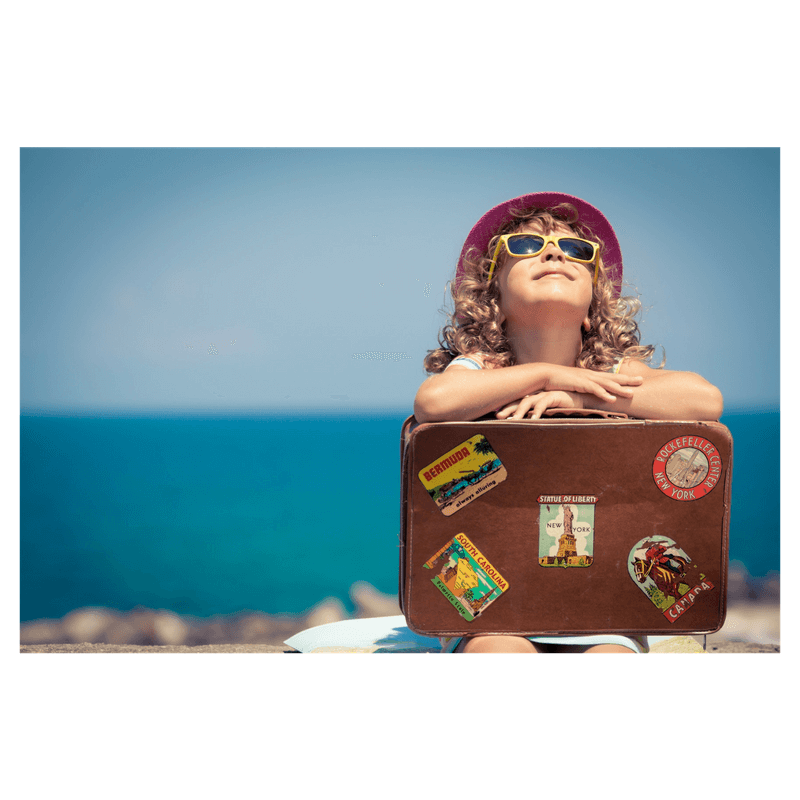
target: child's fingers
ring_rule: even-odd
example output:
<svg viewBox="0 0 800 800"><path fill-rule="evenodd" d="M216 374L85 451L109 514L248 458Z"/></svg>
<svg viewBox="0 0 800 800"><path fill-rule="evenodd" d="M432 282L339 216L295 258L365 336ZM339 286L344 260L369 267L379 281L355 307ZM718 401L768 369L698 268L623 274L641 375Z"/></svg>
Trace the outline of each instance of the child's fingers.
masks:
<svg viewBox="0 0 800 800"><path fill-rule="evenodd" d="M542 415L550 406L549 402L545 399L538 402L533 407L531 415L531 419L540 419Z"/></svg>
<svg viewBox="0 0 800 800"><path fill-rule="evenodd" d="M527 415L534 401L533 396L526 396L515 402L510 404L496 412L495 416L499 419L522 419Z"/></svg>
<svg viewBox="0 0 800 800"><path fill-rule="evenodd" d="M632 396L633 392L633 387L641 384L641 378L637 375L633 384L626 380L622 382L615 379L619 376L604 375L600 376L585 376L584 380L579 382L570 390L594 394L604 398L605 394L623 394L627 396Z"/></svg>
<svg viewBox="0 0 800 800"><path fill-rule="evenodd" d="M511 416L512 419L521 419L525 418L534 402L534 398L530 396L526 396L520 400L515 411Z"/></svg>
<svg viewBox="0 0 800 800"><path fill-rule="evenodd" d="M576 408L581 406L573 401L568 395L563 392L549 392L536 397L529 415L531 419L540 419L545 411L552 408Z"/></svg>
<svg viewBox="0 0 800 800"><path fill-rule="evenodd" d="M637 385L641 384L644 380L643 376L639 376L615 374L609 374L608 377L622 384Z"/></svg>
<svg viewBox="0 0 800 800"><path fill-rule="evenodd" d="M634 393L633 386L641 384L642 380L640 376L632 376L634 379L632 385L628 378L629 376L604 376L607 380L593 382L595 389L593 393L604 399L613 399L617 396L632 397ZM613 379L623 377L627 380L621 382Z"/></svg>
<svg viewBox="0 0 800 800"><path fill-rule="evenodd" d="M613 402L617 395L632 396L632 389L620 386L610 386L607 388L601 384L592 382L583 392L593 394L601 399ZM614 390L613 392L608 389Z"/></svg>
<svg viewBox="0 0 800 800"><path fill-rule="evenodd" d="M617 395L611 393L606 390L599 389L599 390L592 393L600 399L609 402L615 402L617 398ZM623 394L621 391L619 394Z"/></svg>
<svg viewBox="0 0 800 800"><path fill-rule="evenodd" d="M499 419L507 419L516 409L519 403L512 403L496 412L496 417Z"/></svg>

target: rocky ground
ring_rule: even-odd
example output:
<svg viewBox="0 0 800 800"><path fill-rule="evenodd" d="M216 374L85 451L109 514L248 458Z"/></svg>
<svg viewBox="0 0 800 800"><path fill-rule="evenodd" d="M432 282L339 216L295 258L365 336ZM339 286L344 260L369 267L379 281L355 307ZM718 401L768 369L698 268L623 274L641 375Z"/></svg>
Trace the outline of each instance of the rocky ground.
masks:
<svg viewBox="0 0 800 800"><path fill-rule="evenodd" d="M44 619L22 624L20 631L21 652L82 652L75 647L86 644L97 645L91 652L116 652L122 646L130 653L130 648L174 648L170 651L208 652L211 647L216 652L228 652L233 647L249 646L248 652L270 652L262 648L272 648L280 652L291 650L282 643L294 634L311 627L346 619L391 616L401 614L396 598L382 593L366 582L357 582L351 586L350 595L356 611L349 615L342 601L328 597L304 614L266 614L261 612L245 611L232 615L204 618L181 616L169 611L137 608L125 613L105 608L80 608L59 619Z"/></svg>
<svg viewBox="0 0 800 800"><path fill-rule="evenodd" d="M366 582L356 582L349 590L356 612L350 616L340 600L329 597L302 615L269 615L260 612L244 611L234 615L203 618L180 616L169 611L137 608L125 613L103 608L82 608L71 612L61 619L39 620L22 624L20 631L20 652L27 652L293 652L283 641L302 630L342 619L393 616L401 613L395 597L383 594ZM738 652L780 652L779 581L777 573L759 581L751 578L741 566L733 564L729 573L728 612L725 624L720 632L707 636L706 646L709 653Z"/></svg>
<svg viewBox="0 0 800 800"><path fill-rule="evenodd" d="M279 646L243 644L233 645L165 646L113 645L83 643L79 644L60 644L24 645L19 648L21 653L197 653L298 653L285 645ZM780 645L767 645L732 641L707 645L707 653L780 653Z"/></svg>

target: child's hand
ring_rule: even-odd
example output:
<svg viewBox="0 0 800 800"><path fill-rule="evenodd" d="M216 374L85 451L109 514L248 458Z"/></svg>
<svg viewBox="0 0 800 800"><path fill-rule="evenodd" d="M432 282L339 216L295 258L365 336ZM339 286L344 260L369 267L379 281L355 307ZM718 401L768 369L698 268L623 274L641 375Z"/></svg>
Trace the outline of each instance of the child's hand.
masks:
<svg viewBox="0 0 800 800"><path fill-rule="evenodd" d="M585 408L584 401L585 396L577 392L558 391L545 391L526 396L496 412L496 418L501 419L522 419L529 415L531 419L539 419L547 408L558 408L575 409Z"/></svg>
<svg viewBox="0 0 800 800"><path fill-rule="evenodd" d="M640 386L644 379L640 376L613 374L582 368L549 365L543 389L520 399L500 409L496 414L498 419L522 419L528 416L533 419L539 419L547 408L583 408L592 407L593 403L589 395L593 395L603 401L615 402L618 397L629 398L633 396L633 386Z"/></svg>
<svg viewBox="0 0 800 800"><path fill-rule="evenodd" d="M614 374L582 368L550 365L546 381L542 391L553 391L574 392L586 394L592 394L605 401L612 402L619 396L629 398L633 396L633 391L631 387L641 385L644 379L640 376Z"/></svg>

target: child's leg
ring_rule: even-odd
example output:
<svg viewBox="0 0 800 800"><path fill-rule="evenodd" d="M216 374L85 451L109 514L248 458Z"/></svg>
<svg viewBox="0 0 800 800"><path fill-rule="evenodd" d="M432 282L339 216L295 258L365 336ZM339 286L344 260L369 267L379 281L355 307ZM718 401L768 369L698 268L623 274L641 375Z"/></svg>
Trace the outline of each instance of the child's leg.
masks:
<svg viewBox="0 0 800 800"><path fill-rule="evenodd" d="M469 637L464 637L454 652L473 653L539 653L540 649L525 637L509 635L478 635Z"/></svg>
<svg viewBox="0 0 800 800"><path fill-rule="evenodd" d="M595 645L587 648L582 652L589 653L623 653L634 654L634 651L624 646L613 644L601 644L599 645Z"/></svg>
<svg viewBox="0 0 800 800"><path fill-rule="evenodd" d="M552 646L551 652L570 653L625 653L634 654L635 651L624 646L616 644L599 644L591 646L579 646L571 645L557 646L559 645Z"/></svg>

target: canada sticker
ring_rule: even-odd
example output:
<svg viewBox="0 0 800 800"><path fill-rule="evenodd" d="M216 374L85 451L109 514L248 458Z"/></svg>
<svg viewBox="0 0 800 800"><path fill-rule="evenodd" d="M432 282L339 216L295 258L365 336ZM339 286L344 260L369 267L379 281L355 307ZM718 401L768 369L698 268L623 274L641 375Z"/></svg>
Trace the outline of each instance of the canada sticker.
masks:
<svg viewBox="0 0 800 800"><path fill-rule="evenodd" d="M692 501L702 498L716 486L722 473L722 460L716 447L704 438L696 436L682 436L670 440L658 451L653 462L653 475L656 485L666 496L679 501Z"/></svg>
<svg viewBox="0 0 800 800"><path fill-rule="evenodd" d="M505 468L487 440L483 435L479 434L463 442L419 471L418 475L425 488L444 515L449 516L506 479L507 473Z"/></svg>
<svg viewBox="0 0 800 800"><path fill-rule="evenodd" d="M628 562L628 570L631 577L653 604L661 611L671 624L692 607L698 597L703 593L714 589L714 585L700 572L687 553L673 540L665 536L653 535L638 541L630 551Z"/></svg>
<svg viewBox="0 0 800 800"><path fill-rule="evenodd" d="M594 529L594 509L598 497L589 495L542 495L537 499L540 505L539 520L539 565L546 567L588 567L593 563Z"/></svg>
<svg viewBox="0 0 800 800"><path fill-rule="evenodd" d="M437 569L439 573L432 578L432 582L465 620L471 622L486 610L489 605L508 589L508 583L463 532L454 537L423 565L425 569Z"/></svg>

